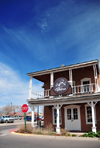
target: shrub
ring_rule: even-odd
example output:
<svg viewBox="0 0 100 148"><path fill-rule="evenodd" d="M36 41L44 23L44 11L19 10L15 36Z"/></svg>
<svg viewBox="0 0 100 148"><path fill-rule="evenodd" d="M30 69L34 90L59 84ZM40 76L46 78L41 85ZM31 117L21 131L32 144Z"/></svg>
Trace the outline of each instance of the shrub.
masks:
<svg viewBox="0 0 100 148"><path fill-rule="evenodd" d="M83 134L82 137L88 137L88 134Z"/></svg>
<svg viewBox="0 0 100 148"><path fill-rule="evenodd" d="M54 128L52 124L50 123L46 126L45 130L50 131L54 131Z"/></svg>
<svg viewBox="0 0 100 148"><path fill-rule="evenodd" d="M55 135L56 133L57 132L49 131L48 130L48 135Z"/></svg>
<svg viewBox="0 0 100 148"><path fill-rule="evenodd" d="M69 136L70 136L72 135L68 132L64 135L68 137Z"/></svg>
<svg viewBox="0 0 100 148"><path fill-rule="evenodd" d="M88 132L88 137L96 137L96 134L93 132Z"/></svg>
<svg viewBox="0 0 100 148"><path fill-rule="evenodd" d="M45 134L40 130L35 133L37 134Z"/></svg>
<svg viewBox="0 0 100 148"><path fill-rule="evenodd" d="M76 135L74 134L72 134L72 137L76 137Z"/></svg>
<svg viewBox="0 0 100 148"><path fill-rule="evenodd" d="M61 135L65 135L66 133L66 129L61 128Z"/></svg>
<svg viewBox="0 0 100 148"><path fill-rule="evenodd" d="M98 137L100 137L100 131L98 131L97 134Z"/></svg>
<svg viewBox="0 0 100 148"><path fill-rule="evenodd" d="M26 125L26 132L28 133L32 133L32 129L31 125ZM21 133L25 133L25 125L23 125L19 128L18 132Z"/></svg>

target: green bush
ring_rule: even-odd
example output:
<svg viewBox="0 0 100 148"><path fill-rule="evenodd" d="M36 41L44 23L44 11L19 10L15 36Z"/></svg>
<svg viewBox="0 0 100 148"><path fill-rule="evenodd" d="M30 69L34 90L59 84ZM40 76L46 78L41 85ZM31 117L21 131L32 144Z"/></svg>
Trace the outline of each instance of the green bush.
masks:
<svg viewBox="0 0 100 148"><path fill-rule="evenodd" d="M88 137L96 137L96 134L93 132L88 132Z"/></svg>
<svg viewBox="0 0 100 148"><path fill-rule="evenodd" d="M76 135L74 134L72 134L72 137L76 137Z"/></svg>
<svg viewBox="0 0 100 148"><path fill-rule="evenodd" d="M97 134L98 137L100 137L100 131L98 131Z"/></svg>
<svg viewBox="0 0 100 148"><path fill-rule="evenodd" d="M83 134L82 137L88 137L88 134Z"/></svg>

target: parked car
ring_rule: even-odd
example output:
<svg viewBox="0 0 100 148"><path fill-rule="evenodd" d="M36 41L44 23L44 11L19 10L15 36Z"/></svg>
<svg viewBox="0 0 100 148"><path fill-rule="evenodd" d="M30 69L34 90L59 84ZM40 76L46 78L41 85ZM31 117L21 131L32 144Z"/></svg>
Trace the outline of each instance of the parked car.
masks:
<svg viewBox="0 0 100 148"><path fill-rule="evenodd" d="M31 121L32 117L30 116L26 116L26 121ZM34 123L36 120L36 118L34 118Z"/></svg>
<svg viewBox="0 0 100 148"><path fill-rule="evenodd" d="M21 120L22 118L22 116L15 116L14 119L17 120Z"/></svg>
<svg viewBox="0 0 100 148"><path fill-rule="evenodd" d="M4 120L4 122L9 123L7 122L12 123L14 122L14 118L13 118L8 115L4 115L0 118Z"/></svg>
<svg viewBox="0 0 100 148"><path fill-rule="evenodd" d="M44 117L37 117L36 120L39 120L44 121Z"/></svg>
<svg viewBox="0 0 100 148"><path fill-rule="evenodd" d="M0 123L4 123L4 119L0 117Z"/></svg>

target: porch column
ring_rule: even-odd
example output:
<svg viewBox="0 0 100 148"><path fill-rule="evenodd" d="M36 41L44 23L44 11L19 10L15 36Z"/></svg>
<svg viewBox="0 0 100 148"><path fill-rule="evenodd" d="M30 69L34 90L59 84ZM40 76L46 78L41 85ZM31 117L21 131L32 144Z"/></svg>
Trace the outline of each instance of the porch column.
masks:
<svg viewBox="0 0 100 148"><path fill-rule="evenodd" d="M29 103L29 106L32 110L32 117L31 122L31 126L34 127L34 114L35 106L33 106L33 105Z"/></svg>
<svg viewBox="0 0 100 148"><path fill-rule="evenodd" d="M51 89L53 87L54 77L53 71L50 75L50 87Z"/></svg>
<svg viewBox="0 0 100 148"><path fill-rule="evenodd" d="M30 76L30 80L29 89L29 99L31 99L32 87L32 76Z"/></svg>
<svg viewBox="0 0 100 148"><path fill-rule="evenodd" d="M32 115L31 126L34 127L34 105L32 108Z"/></svg>
<svg viewBox="0 0 100 148"><path fill-rule="evenodd" d="M94 109L97 102L93 103L93 102L92 100L90 105L90 103L87 103L91 106L92 112L92 131L96 133L96 132L95 119L96 119L95 114L95 113Z"/></svg>
<svg viewBox="0 0 100 148"><path fill-rule="evenodd" d="M60 129L59 120L59 105L57 103L57 123L56 132L59 133L60 133Z"/></svg>
<svg viewBox="0 0 100 148"><path fill-rule="evenodd" d="M69 69L69 82L72 88L72 94L69 95L73 95L74 91L73 88L73 84L72 73L72 69Z"/></svg>
<svg viewBox="0 0 100 148"><path fill-rule="evenodd" d="M63 105L56 104L58 105L54 106L56 108L57 112L57 123L56 132L59 133L60 133L60 129L59 118L59 111L62 106Z"/></svg>
<svg viewBox="0 0 100 148"><path fill-rule="evenodd" d="M98 91L97 88L97 83L98 85L97 80L97 71L96 64L94 64L93 67L94 73L95 85L95 91L97 92Z"/></svg>
<svg viewBox="0 0 100 148"><path fill-rule="evenodd" d="M71 87L73 86L72 83L72 69L69 69L69 80Z"/></svg>

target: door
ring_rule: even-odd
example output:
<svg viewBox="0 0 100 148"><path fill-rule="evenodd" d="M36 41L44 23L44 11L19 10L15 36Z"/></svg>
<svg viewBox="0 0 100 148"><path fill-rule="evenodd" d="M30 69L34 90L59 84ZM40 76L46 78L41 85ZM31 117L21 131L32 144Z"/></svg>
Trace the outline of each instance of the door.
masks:
<svg viewBox="0 0 100 148"><path fill-rule="evenodd" d="M65 107L65 128L68 130L81 130L80 117L80 106L75 105L72 105Z"/></svg>

